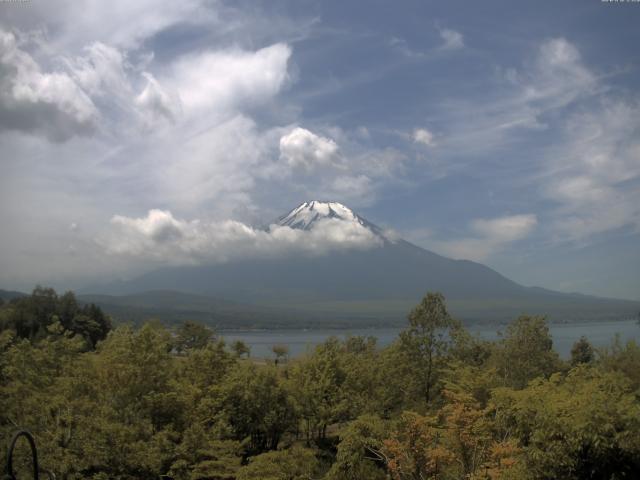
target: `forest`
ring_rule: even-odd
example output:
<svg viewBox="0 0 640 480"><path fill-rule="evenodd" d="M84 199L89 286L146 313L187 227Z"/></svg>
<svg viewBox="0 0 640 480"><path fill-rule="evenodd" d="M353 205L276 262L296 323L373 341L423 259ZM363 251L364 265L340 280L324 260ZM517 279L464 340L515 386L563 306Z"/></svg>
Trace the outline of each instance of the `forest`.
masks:
<svg viewBox="0 0 640 480"><path fill-rule="evenodd" d="M429 292L408 315L406 327L391 346L380 348L373 337L331 338L304 357L288 358L286 348L274 348L274 359L254 358L242 341L229 345L209 327L190 321L171 329L152 319L140 327L117 325L95 305L81 305L71 291L60 296L52 289L37 287L30 296L0 302L0 432L3 466L7 442L17 428L29 429L37 441L41 467L54 473L57 479L295 480L554 479L640 479L640 345L615 339L607 348L595 349L585 337L577 339L568 360L556 354L544 317L523 316L513 319L496 342L475 337L449 315L443 295ZM29 468L26 445L20 444L18 465L27 479Z"/></svg>

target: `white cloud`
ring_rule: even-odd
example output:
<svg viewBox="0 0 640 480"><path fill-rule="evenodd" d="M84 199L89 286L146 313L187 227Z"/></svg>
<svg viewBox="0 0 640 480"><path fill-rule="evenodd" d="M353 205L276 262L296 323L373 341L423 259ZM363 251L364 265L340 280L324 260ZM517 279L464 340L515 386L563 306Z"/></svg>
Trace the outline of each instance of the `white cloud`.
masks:
<svg viewBox="0 0 640 480"><path fill-rule="evenodd" d="M523 86L523 101L532 103L537 106L543 111L563 107L584 95L594 93L597 86L596 78L583 63L578 49L564 38L556 38L544 42L539 49L534 69L524 81Z"/></svg>
<svg viewBox="0 0 640 480"><path fill-rule="evenodd" d="M135 97L135 104L140 110L145 119L145 123L148 127L152 127L162 120L175 121L182 111L179 95L170 93L166 89L161 86L151 73L145 72L141 75L148 81L145 87L139 95Z"/></svg>
<svg viewBox="0 0 640 480"><path fill-rule="evenodd" d="M76 134L87 134L95 129L99 114L93 102L72 77L65 72L43 72L30 54L20 48L15 35L0 29L0 129L8 129L32 132L42 132L53 141L63 141Z"/></svg>
<svg viewBox="0 0 640 480"><path fill-rule="evenodd" d="M260 175L262 166L266 161L263 155L270 150L269 142L273 140L270 135L261 133L252 119L244 115L238 114L218 123L214 127L185 138L180 135L170 135L165 139L160 139L154 149L147 153L148 157L142 167L147 169L154 188L153 197L161 196L169 204L192 210L209 204L217 211L249 204L249 193L254 189L256 178Z"/></svg>
<svg viewBox="0 0 640 480"><path fill-rule="evenodd" d="M464 47L464 39L463 35L459 32L451 29L443 28L439 32L443 42L441 49L446 50L452 50L459 49Z"/></svg>
<svg viewBox="0 0 640 480"><path fill-rule="evenodd" d="M280 151L279 160L264 170L269 178L285 179L287 185L282 187L296 192L295 201L301 197L329 199L346 203L353 206L367 206L374 203L378 192L382 186L402 181L402 176L406 173L409 157L394 148L380 149L371 146L367 140L363 140L359 129L348 131L325 125L322 129L324 136L299 127L287 128L280 137L279 146Z"/></svg>
<svg viewBox="0 0 640 480"><path fill-rule="evenodd" d="M470 226L473 236L445 241L425 239L426 243L439 252L454 258L482 261L494 254L499 252L512 243L523 239L532 233L538 223L536 214L521 214L487 219L477 219L471 222Z"/></svg>
<svg viewBox="0 0 640 480"><path fill-rule="evenodd" d="M281 90L288 78L287 64L291 54L291 48L282 42L255 51L235 50L211 51L186 56L173 63L171 76L167 80L168 84L178 92L184 109L189 113L225 112L232 111L247 105L259 104L273 97Z"/></svg>
<svg viewBox="0 0 640 480"><path fill-rule="evenodd" d="M95 276L136 271L141 265L133 257L125 261L105 260L92 240L116 210L134 218L133 212L159 204L189 216L217 220L228 218L257 221L270 217L272 206L260 206L259 201L273 189L297 202L303 188L316 188L316 181L279 182L265 173L272 164L282 165L278 153L280 136L290 131L300 112L286 101L274 101L290 81L291 47L282 40L306 34L292 18L281 19L274 34L274 12L261 19L239 7L222 7L210 2L202 8L190 0L171 6L150 8L148 1L117 3L109 8L81 0L68 7L37 3L30 15L9 15L0 19L13 33L2 33L0 48L0 132L3 156L2 194L12 201L4 203L0 216L11 228L2 237L3 251L0 281L10 281L12 274L48 282L64 273L65 278ZM368 185L363 173L340 169L318 182L323 190L336 192ZM33 99L16 102L12 84L34 86ZM156 34L172 26L181 29L196 27L176 42ZM182 225L169 222L150 237L183 235ZM344 245L354 236L341 228L328 230L334 239L345 234ZM75 258L42 253L63 252L73 242ZM114 228L136 230L132 225L114 224ZM19 216L10 204L21 204ZM72 220L82 229L67 228ZM321 238L309 237L310 245Z"/></svg>
<svg viewBox="0 0 640 480"><path fill-rule="evenodd" d="M389 39L388 44L404 56L411 59L430 60L436 59L452 51L464 48L464 36L459 32L455 30L444 28L439 28L438 32L443 43L439 45L426 50L414 50L404 38L394 36Z"/></svg>
<svg viewBox="0 0 640 480"><path fill-rule="evenodd" d="M55 2L35 2L27 8L18 8L4 9L0 24L23 30L41 29L44 25L51 26L51 33L55 33L49 40L53 50L63 51L85 46L87 39L107 42L120 48L131 49L170 26L181 23L195 26L206 22L222 29L224 24L220 25L215 9L206 8L208 3L201 0L185 0L178 2L167 0L112 0L107 3L100 0L59 0ZM210 2L213 6L217 6L217 2Z"/></svg>
<svg viewBox="0 0 640 480"><path fill-rule="evenodd" d="M490 239L494 243L499 243L512 242L523 238L530 234L537 224L537 217L533 214L521 214L519 215L507 216L490 219L477 219L472 222L472 229L486 239Z"/></svg>
<svg viewBox="0 0 640 480"><path fill-rule="evenodd" d="M448 103L442 105L442 120L448 127L439 146L439 154L443 153L451 158L469 158L461 162L442 162L448 173L469 169L474 160L514 146L532 132L545 130L546 144L529 146L532 152L526 176L520 172L518 178L524 183L534 186L543 200L556 203L546 212L549 222L544 225L549 238L561 241L588 242L593 236L625 227L638 231L640 227L640 145L638 141L640 129L640 103L636 95L614 89L606 83L606 78L593 71L585 64L578 48L565 38L553 38L541 42L531 61L525 61L522 69L507 69L503 76L506 83L500 86L499 95L476 103ZM503 163L506 172L513 166L511 159Z"/></svg>
<svg viewBox="0 0 640 480"><path fill-rule="evenodd" d="M434 137L433 133L428 130L424 128L418 128L413 131L412 136L413 142L421 144L427 146L434 146Z"/></svg>
<svg viewBox="0 0 640 480"><path fill-rule="evenodd" d="M562 143L548 149L545 167L543 194L557 203L558 207L554 214L554 231L559 239L580 241L604 232L627 226L640 231L640 103L633 101L607 100L593 110L574 114L570 117L564 130Z"/></svg>
<svg viewBox="0 0 640 480"><path fill-rule="evenodd" d="M562 119L563 109L601 93L603 89L596 76L584 64L577 48L565 38L552 38L541 43L530 61L525 61L521 69L508 68L504 70L495 89L488 89L486 94L471 101L452 99L443 101L439 108L440 122L448 126L440 146L443 153L459 158L466 158L467 164L480 157L478 153L494 152L498 149L510 145L532 132L549 129L550 114L556 114L553 119ZM468 165L462 163L449 163L451 169L464 168Z"/></svg>
<svg viewBox="0 0 640 480"><path fill-rule="evenodd" d="M84 48L81 55L76 57L62 55L55 57L58 68L50 72L44 71L31 54L20 48L18 40L14 34L0 31L0 129L20 130L36 135L43 135L54 142L64 142L75 136L102 134L118 135L122 144L127 136L137 137L140 129L148 129L157 125L160 120L174 120L180 112L180 101L176 93L161 85L151 73L138 71L128 61L125 52L100 42L95 42ZM143 82L147 84L138 94L137 85Z"/></svg>
<svg viewBox="0 0 640 480"><path fill-rule="evenodd" d="M96 41L83 49L84 56L65 60L77 84L91 97L109 96L109 101L112 101L112 96L127 97L131 96L131 86L125 70L129 67L123 52L111 46Z"/></svg>
<svg viewBox="0 0 640 480"><path fill-rule="evenodd" d="M43 133L52 140L65 141L76 135L99 132L120 137L120 144L128 136L136 137L141 133L163 125L165 121L174 122L183 113L182 120L187 123L196 121L200 129L204 116L209 123L224 120L247 108L253 108L271 100L284 86L288 78L287 63L292 51L288 45L279 43L254 51L235 49L211 50L181 56L163 69L159 75L140 70L140 65L130 64L127 51L101 42L93 42L82 49L81 55L73 56L62 54L53 56L57 69L48 73L36 60L34 56L21 48L14 34L0 30L0 128L26 131L35 134ZM46 53L45 46L36 42L36 53Z"/></svg>
<svg viewBox="0 0 640 480"><path fill-rule="evenodd" d="M317 168L338 166L339 158L339 153L337 144L331 139L317 135L303 128L298 127L280 138L280 158L288 164L292 169L301 169L305 171L311 171Z"/></svg>
<svg viewBox="0 0 640 480"><path fill-rule="evenodd" d="M375 248L382 245L382 239L357 222L328 218L316 222L313 229L308 231L273 225L267 230L258 230L237 221L230 220L214 222L190 221L175 219L170 211L150 210L145 218L133 218L117 215L111 219L113 230L99 241L110 254L133 257L137 260L174 265L200 263L220 263L236 258L282 256L297 252L310 255L321 255L334 250Z"/></svg>

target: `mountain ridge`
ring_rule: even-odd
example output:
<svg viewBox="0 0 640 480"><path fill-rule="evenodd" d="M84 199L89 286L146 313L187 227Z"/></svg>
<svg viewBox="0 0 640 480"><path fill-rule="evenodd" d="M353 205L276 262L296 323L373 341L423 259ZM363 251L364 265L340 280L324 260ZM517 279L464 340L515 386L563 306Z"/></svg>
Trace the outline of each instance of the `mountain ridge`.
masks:
<svg viewBox="0 0 640 480"><path fill-rule="evenodd" d="M549 315L553 321L567 321L594 318L619 318L634 315L640 308L640 302L611 299L552 291L541 287L526 287L515 282L486 265L468 260L450 259L401 239L389 238L383 230L338 202L322 202L314 200L301 204L280 217L270 228L289 228L310 232L319 229L345 225L365 229L383 241L366 248L350 248L312 256L293 252L282 257L257 258L249 257L212 265L165 267L149 272L127 281L106 285L83 294L131 295L142 292L164 290L196 295L233 303L253 313L261 308L272 313L296 312L290 318L300 317L300 323L312 317L315 322L323 316L327 322L363 320L376 324L383 322L403 322L408 311L428 291L439 291L444 294L453 314L462 320L477 321L504 321L523 313Z"/></svg>

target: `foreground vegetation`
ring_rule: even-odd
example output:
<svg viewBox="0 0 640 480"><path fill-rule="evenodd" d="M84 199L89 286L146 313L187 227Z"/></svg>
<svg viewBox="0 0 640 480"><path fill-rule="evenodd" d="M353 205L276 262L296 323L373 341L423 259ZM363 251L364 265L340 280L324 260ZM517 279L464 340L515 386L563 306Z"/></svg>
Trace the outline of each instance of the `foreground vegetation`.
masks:
<svg viewBox="0 0 640 480"><path fill-rule="evenodd" d="M472 336L448 315L442 295L430 294L409 314L407 327L390 347L377 348L375 338L329 339L307 357L288 360L285 351L277 350L279 362L253 360L242 342L228 346L203 326L189 322L173 332L153 321L137 329L125 326L112 329L108 318L96 306L79 306L71 292L58 297L52 290L38 288L31 296L0 305L0 434L5 443L18 426L30 429L37 438L42 464L62 479L235 479L239 480L368 479L612 479L637 478L640 471L640 346L618 342L596 353L585 338L575 343L570 362L557 357L544 318L523 316L511 322L500 341L488 342Z"/></svg>

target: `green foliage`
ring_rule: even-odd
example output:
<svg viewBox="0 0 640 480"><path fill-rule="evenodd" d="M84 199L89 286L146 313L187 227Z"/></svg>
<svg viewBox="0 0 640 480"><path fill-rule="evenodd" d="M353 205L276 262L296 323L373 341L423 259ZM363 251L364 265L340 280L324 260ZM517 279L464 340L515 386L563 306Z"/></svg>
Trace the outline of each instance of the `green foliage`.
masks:
<svg viewBox="0 0 640 480"><path fill-rule="evenodd" d="M341 344L336 338L330 338L325 343L318 346L313 356L307 360L296 365L291 369L289 387L302 423L302 427L306 435L307 443L314 437L317 441L326 439L327 427L332 424L346 419L349 408L349 401L343 388L346 379L346 375L341 360Z"/></svg>
<svg viewBox="0 0 640 480"><path fill-rule="evenodd" d="M173 333L157 323L148 323L137 329L125 326L108 331L108 320L95 306L80 306L71 292L58 297L53 290L37 287L33 295L0 305L0 436L6 442L18 426L31 430L36 436L42 465L63 479L143 479L172 478L177 480L312 479L338 480L377 479L526 479L631 478L640 468L640 348L634 341L623 345L618 339L594 356L583 338L575 344L571 371L555 354L544 318L522 316L509 326L501 342L486 342L474 337L448 315L442 296L429 293L410 315L408 327L394 344L381 350L372 337L331 338L307 356L279 364L250 359L242 342L229 348L205 327L189 322Z"/></svg>
<svg viewBox="0 0 640 480"><path fill-rule="evenodd" d="M241 465L241 457L242 449L239 442L230 440L219 440L214 433L197 424L193 424L183 433L182 440L176 448L176 458L173 462L169 471L169 475L177 480L195 480L235 478L236 473Z"/></svg>
<svg viewBox="0 0 640 480"><path fill-rule="evenodd" d="M598 362L602 368L608 371L621 372L631 381L631 386L635 391L640 391L640 346L635 341L630 340L623 346L618 335L616 335L610 347L600 350Z"/></svg>
<svg viewBox="0 0 640 480"><path fill-rule="evenodd" d="M453 320L447 311L443 295L436 293L428 293L416 307L409 313L409 327L399 334L399 348L396 362L409 370L403 374L403 380L408 381L407 390L412 399L422 398L427 405L431 402L440 380L440 372L444 365L446 357L453 344L452 331L459 328L458 323Z"/></svg>
<svg viewBox="0 0 640 480"><path fill-rule="evenodd" d="M289 349L287 345L277 344L272 347L272 351L274 354L276 358L276 363L277 363L282 360L286 361L288 357L289 353Z"/></svg>
<svg viewBox="0 0 640 480"><path fill-rule="evenodd" d="M240 340L236 340L232 345L232 349L239 358L243 357L245 354L248 358L250 355L250 347L246 345L246 343Z"/></svg>
<svg viewBox="0 0 640 480"><path fill-rule="evenodd" d="M525 449L528 470L533 478L560 478L571 479L594 478L632 478L640 469L640 405L637 398L631 393L629 381L619 374L606 372L580 365L569 372L566 376L560 373L553 374L548 380L541 378L532 382L528 388L518 391L503 388L496 390L493 397L499 428L514 432Z"/></svg>
<svg viewBox="0 0 640 480"><path fill-rule="evenodd" d="M12 299L8 304L0 305L0 331L7 330L13 330L18 337L34 340L45 337L52 325L59 324L62 329L84 338L89 348L94 349L99 341L105 338L112 327L110 318L104 314L100 308L93 304L80 306L72 292L67 292L61 296L57 295L54 289L37 286L30 296Z"/></svg>
<svg viewBox="0 0 640 480"><path fill-rule="evenodd" d="M250 458L249 464L238 471L237 480L252 480L256 479L267 480L311 480L315 478L319 465L318 461L313 450L299 447L293 447L285 450L275 451L266 453Z"/></svg>
<svg viewBox="0 0 640 480"><path fill-rule="evenodd" d="M574 343L571 350L571 356L570 363L572 367L574 367L580 364L588 364L594 361L595 357L595 353L593 348L589 342L586 337L582 336L579 340Z"/></svg>
<svg viewBox="0 0 640 480"><path fill-rule="evenodd" d="M338 445L336 459L325 478L329 480L356 480L365 479L374 480L386 478L385 459L381 452L383 442L387 435L386 427L383 421L375 416L362 416L351 422L340 434L340 441Z"/></svg>
<svg viewBox="0 0 640 480"><path fill-rule="evenodd" d="M541 376L546 377L561 367L558 355L553 349L553 342L546 321L543 317L534 317L523 315L508 326L505 336L494 351L494 361L498 374L502 380L503 385L515 388L524 388L530 380Z"/></svg>
<svg viewBox="0 0 640 480"><path fill-rule="evenodd" d="M252 364L245 363L237 365L220 387L217 393L219 400L216 413L230 428L234 439L248 442L249 451L253 453L277 448L283 434L293 427L295 420L292 403L278 375L278 371L273 367L258 367Z"/></svg>
<svg viewBox="0 0 640 480"><path fill-rule="evenodd" d="M204 348L210 343L214 336L214 332L205 325L191 321L185 321L177 330L173 341L174 347L177 351L179 353L194 349L199 349Z"/></svg>

